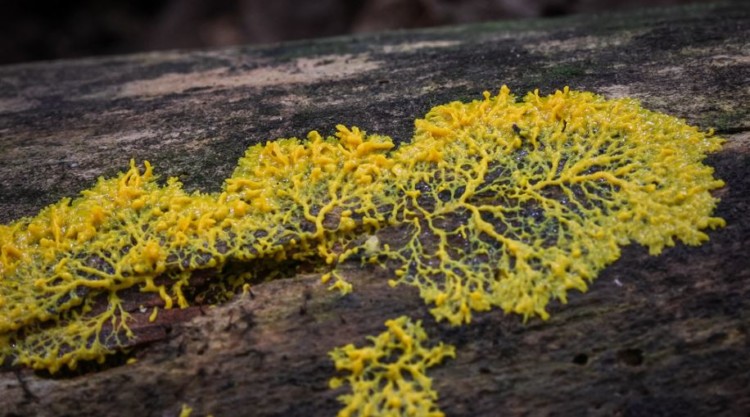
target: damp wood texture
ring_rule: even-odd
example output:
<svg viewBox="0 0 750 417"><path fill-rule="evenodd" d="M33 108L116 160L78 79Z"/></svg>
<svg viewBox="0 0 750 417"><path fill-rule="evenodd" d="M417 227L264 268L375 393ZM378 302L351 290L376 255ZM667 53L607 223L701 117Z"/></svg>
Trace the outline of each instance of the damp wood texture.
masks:
<svg viewBox="0 0 750 417"><path fill-rule="evenodd" d="M301 137L314 129L328 137L339 123L392 137L396 147L410 143L415 121L435 106L454 101L470 102L507 84L519 97L538 88L543 96L566 86L611 98L632 97L646 108L677 117L703 130L712 129L727 142L704 161L726 185L711 192L720 201L712 214L725 220L725 227L705 230L709 239L698 246L674 245L655 257L637 243L622 247L621 257L601 271L585 293L569 291L566 304L554 301L528 318L496 309L471 314L471 323L457 327L435 320L414 286L390 287L394 268L341 258L334 281L321 282L325 272L305 259L265 265L230 301L211 292L194 294L185 308L164 309L164 296L135 288L118 293L120 309L130 315L128 346L101 363L84 361L49 372L6 363L0 370L0 415L177 415L190 407L194 415L333 416L343 407L337 399L346 389L329 389L329 379L337 375L328 351L351 343L359 347L384 330L385 321L404 315L420 320L433 345L444 342L456 356L430 368L431 387L439 396L435 405L447 416L544 415L746 415L750 407L749 312L750 184L745 171L750 162L750 48L750 7L738 2L607 15L496 23L221 50L170 52L0 67L0 222L6 224L94 186L98 177L111 178L129 169L131 160L152 162L161 178L178 177L186 191L218 192L249 146L282 137ZM381 243L403 240L404 229L392 228L359 243L366 253ZM201 287L215 279L208 270L184 278L186 287ZM328 290L332 282L354 286L350 294ZM426 234L419 247L428 247L437 236ZM242 276L240 264L231 273Z"/></svg>

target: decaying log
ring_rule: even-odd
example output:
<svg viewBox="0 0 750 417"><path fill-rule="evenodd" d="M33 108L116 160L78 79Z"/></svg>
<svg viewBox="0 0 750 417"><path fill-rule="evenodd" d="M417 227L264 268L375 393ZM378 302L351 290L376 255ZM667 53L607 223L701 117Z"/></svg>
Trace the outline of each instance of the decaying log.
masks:
<svg viewBox="0 0 750 417"><path fill-rule="evenodd" d="M217 191L248 145L280 137L303 136L311 129L330 134L338 122L393 136L399 142L410 138L414 120L436 104L475 98L506 83L518 94L538 88L545 94L567 85L611 97L630 96L640 99L647 108L672 114L704 129L712 128L728 140L723 150L706 161L728 185L715 193L721 200L716 213L728 226L709 233L710 241L699 247L677 246L654 258L638 245L624 248L622 258L603 272L586 294L571 294L568 305L552 304L550 321L529 320L495 311L476 315L471 325L457 328L435 323L414 289L388 287L389 271L352 265L347 272L356 290L346 297L327 291L318 274L306 273L253 286L252 292L223 305L162 311L154 323L138 316L139 344L128 354L138 360L128 365L114 360L104 368L52 376L17 367L0 370L0 415L176 416L184 403L196 409L193 415L236 416L333 416L340 406L326 382L335 372L326 352L348 343L363 344L366 336L382 332L384 320L403 314L422 319L431 336L457 346L457 358L431 370L441 409L450 417L513 415L748 415L750 407L750 183L746 172L750 162L750 6L738 2L606 15L497 23L206 51L170 52L0 67L0 222L10 222L91 186L98 176L112 176L128 167L129 159L150 160L162 176L178 176L189 190ZM127 305L137 314L140 306L155 301L134 293Z"/></svg>

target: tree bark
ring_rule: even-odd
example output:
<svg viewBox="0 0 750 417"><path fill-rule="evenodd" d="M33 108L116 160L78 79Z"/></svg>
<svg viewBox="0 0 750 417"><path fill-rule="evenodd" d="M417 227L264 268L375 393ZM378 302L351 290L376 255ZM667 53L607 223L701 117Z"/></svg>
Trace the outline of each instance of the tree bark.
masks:
<svg viewBox="0 0 750 417"><path fill-rule="evenodd" d="M338 122L391 136L398 142L410 139L414 120L441 102L472 100L507 83L517 95L538 88L543 94L568 86L613 97L629 96L641 99L645 108L671 114L727 138L724 149L706 160L727 185L715 193L722 200L714 214L727 220L727 227L709 233L710 241L699 247L675 246L654 258L636 244L624 248L621 258L603 271L586 294L572 293L567 305L552 303L550 320L523 320L496 310L476 315L469 326L455 327L435 323L414 289L388 287L389 271L353 266L347 271L356 291L343 297L326 289L318 274L309 273L252 286L252 293L218 306L161 311L153 324L137 313L145 298L135 293L126 301L137 317L138 344L125 356L137 358L136 363L110 363L104 368L54 376L14 367L0 369L0 415L175 416L183 403L195 408L194 416L333 416L341 406L326 381L336 373L326 352L347 343L364 344L366 336L381 333L384 320L406 314L423 320L431 337L457 346L457 358L430 370L442 409L448 417L512 415L746 415L750 410L750 184L746 170L750 163L750 5L737 2L613 14L495 23L207 51L169 52L0 67L0 222L10 222L91 186L98 176L110 177L127 168L129 159L150 160L163 177L178 176L188 190L216 191L249 145L280 137L303 136L311 129L330 134Z"/></svg>

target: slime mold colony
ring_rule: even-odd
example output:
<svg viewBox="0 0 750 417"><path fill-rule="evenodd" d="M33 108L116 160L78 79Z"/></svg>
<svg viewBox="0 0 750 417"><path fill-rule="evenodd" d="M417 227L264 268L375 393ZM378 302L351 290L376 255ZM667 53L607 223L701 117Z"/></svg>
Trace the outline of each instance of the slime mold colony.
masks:
<svg viewBox="0 0 750 417"><path fill-rule="evenodd" d="M337 388L345 381L351 385L353 393L339 397L346 406L339 412L338 417L361 416L396 417L405 416L440 417L444 414L438 410L436 405L437 393L431 388L432 380L425 375L426 368L439 364L445 357L455 357L455 347L441 343L436 347L428 349L421 344L429 338L419 322L413 324L407 316L402 316L397 319L386 321L387 331L375 337L370 338L374 346L359 348L349 345L334 350L330 354L338 370L346 370L351 374L345 378L333 378L330 382L331 388Z"/></svg>
<svg viewBox="0 0 750 417"><path fill-rule="evenodd" d="M127 289L158 293L166 308L187 306L199 295L220 302L245 284L300 263L314 264L331 286L345 293L353 289L335 266L347 260L375 263L392 271L391 285L415 285L436 319L458 325L470 322L473 313L496 307L528 317L549 317L545 308L552 298L565 302L568 289L584 291L601 270L620 256L620 246L635 242L647 247L653 256L678 240L696 246L708 238L703 229L723 226L724 220L710 216L717 202L709 192L724 185L702 161L706 154L720 150L722 140L669 116L648 111L631 99L607 100L591 93L563 90L542 98L536 91L518 101L505 86L496 97L485 92L483 100L437 106L417 122L413 140L396 147L390 138L339 125L333 138L310 132L308 140L282 139L250 147L219 194L186 193L174 177L159 185L148 162L112 179L102 179L75 200L65 199L42 210L37 216L0 226L0 359L52 372L85 360L98 360L130 343L133 337L120 296ZM421 326L403 317L387 322L388 331L373 339L374 347L357 349L350 345L330 353L338 369L350 371L351 377L332 379L332 387L348 380L355 393L341 398L348 404L340 415L397 415L410 409L439 417L425 369L454 354L452 346L422 347L425 336ZM211 285L199 290L192 287L190 277L198 270L213 270ZM395 355L403 355L392 364L379 362ZM401 372L412 372L408 379L400 378Z"/></svg>

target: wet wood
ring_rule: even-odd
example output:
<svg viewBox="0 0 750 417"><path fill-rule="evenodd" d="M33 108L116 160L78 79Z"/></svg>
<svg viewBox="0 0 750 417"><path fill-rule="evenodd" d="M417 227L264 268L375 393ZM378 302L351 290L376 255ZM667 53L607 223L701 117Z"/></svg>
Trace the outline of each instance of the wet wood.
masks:
<svg viewBox="0 0 750 417"><path fill-rule="evenodd" d="M193 415L236 416L332 416L338 411L337 391L327 390L327 380L335 373L326 353L335 346L364 343L365 336L380 333L384 320L404 314L423 319L433 338L457 345L458 357L431 371L446 416L547 415L746 415L750 409L750 212L750 107L750 48L750 5L722 2L713 5L550 20L528 20L222 50L160 53L0 67L0 221L8 222L89 187L99 175L110 176L127 168L129 159L150 160L163 176L179 176L188 189L217 190L248 145L283 136L301 136L313 128L329 134L338 122L389 135L400 141L410 138L413 120L438 103L479 98L482 91L507 84L518 94L538 87L544 94L566 85L612 97L629 96L641 99L646 107L674 115L704 128L714 128L728 140L723 151L707 159L727 185L716 193L722 200L716 212L728 222L726 228L710 233L710 241L699 248L679 245L654 258L637 245L624 248L622 258L603 272L587 294L573 294L567 305L552 305L550 321L528 321L496 311L477 315L472 325L458 328L435 324L414 290L387 287L388 271L351 267L348 272L357 290L344 298L327 290L312 273L254 286L252 293L224 305L162 312L155 323L140 319L137 326L142 342L128 354L138 361L55 378L25 369L5 369L0 372L0 415L176 416L184 403L196 409ZM129 304L134 311L145 301L134 295Z"/></svg>

